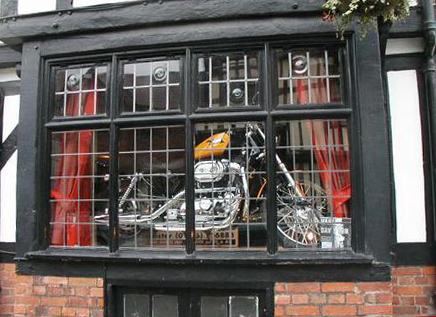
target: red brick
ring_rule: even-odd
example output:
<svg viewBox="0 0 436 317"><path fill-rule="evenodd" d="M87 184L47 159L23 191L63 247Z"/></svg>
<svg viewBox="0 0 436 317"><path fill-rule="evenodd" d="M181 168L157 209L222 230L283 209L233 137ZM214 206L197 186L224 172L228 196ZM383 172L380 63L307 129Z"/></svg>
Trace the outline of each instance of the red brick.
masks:
<svg viewBox="0 0 436 317"><path fill-rule="evenodd" d="M42 297L41 299L41 303L42 305L51 306L65 306L68 302L68 298L66 297Z"/></svg>
<svg viewBox="0 0 436 317"><path fill-rule="evenodd" d="M290 284L286 284L286 288L287 292L292 293L302 293L319 292L320 290L320 284L318 283L288 283Z"/></svg>
<svg viewBox="0 0 436 317"><path fill-rule="evenodd" d="M17 295L30 295L31 293L31 285L29 284L17 284L14 289L14 293Z"/></svg>
<svg viewBox="0 0 436 317"><path fill-rule="evenodd" d="M400 285L414 285L415 283L415 277L413 276L402 276L397 279L397 284Z"/></svg>
<svg viewBox="0 0 436 317"><path fill-rule="evenodd" d="M347 306L339 305L337 306L324 306L323 309L323 315L330 316L342 316L347 315L345 316L355 315L358 309L354 306Z"/></svg>
<svg viewBox="0 0 436 317"><path fill-rule="evenodd" d="M364 303L364 297L363 295L355 294L347 294L346 297L346 302L349 304L360 304Z"/></svg>
<svg viewBox="0 0 436 317"><path fill-rule="evenodd" d="M75 308L67 307L63 307L62 310L62 316L75 316L76 314L76 310Z"/></svg>
<svg viewBox="0 0 436 317"><path fill-rule="evenodd" d="M275 309L274 316L285 316L285 310L283 306L275 306Z"/></svg>
<svg viewBox="0 0 436 317"><path fill-rule="evenodd" d="M104 314L102 310L91 310L90 315L90 317L104 317Z"/></svg>
<svg viewBox="0 0 436 317"><path fill-rule="evenodd" d="M327 296L324 294L310 294L309 297L309 302L312 304L325 304L327 301Z"/></svg>
<svg viewBox="0 0 436 317"><path fill-rule="evenodd" d="M44 277L43 279L43 283L45 284L62 285L67 285L68 281L69 280L65 277L54 277L50 276L52 277Z"/></svg>
<svg viewBox="0 0 436 317"><path fill-rule="evenodd" d="M436 275L436 267L423 267L422 270L423 270L423 274L426 275Z"/></svg>
<svg viewBox="0 0 436 317"><path fill-rule="evenodd" d="M48 315L48 311L49 307L45 306L37 306L32 308L34 309L33 310L29 310L29 313L33 315L42 316L46 316Z"/></svg>
<svg viewBox="0 0 436 317"><path fill-rule="evenodd" d="M415 297L415 304L418 305L426 305L430 304L431 300L430 301L430 297L424 296L419 296Z"/></svg>
<svg viewBox="0 0 436 317"><path fill-rule="evenodd" d="M418 311L419 310L415 307L395 306L393 308L393 313L396 315L407 315L410 317L411 315L415 315L420 312Z"/></svg>
<svg viewBox="0 0 436 317"><path fill-rule="evenodd" d="M14 314L26 314L26 306L23 306L19 305L21 306L16 305L15 307L14 305L14 311L13 309Z"/></svg>
<svg viewBox="0 0 436 317"><path fill-rule="evenodd" d="M373 282L371 283L362 283L358 284L358 287L361 292L371 292L388 291L390 292L392 288L390 283L386 282Z"/></svg>
<svg viewBox="0 0 436 317"><path fill-rule="evenodd" d="M44 286L33 286L32 291L33 294L36 295L46 295L46 287Z"/></svg>
<svg viewBox="0 0 436 317"><path fill-rule="evenodd" d="M40 302L40 298L27 296L16 296L15 298L16 304L21 304L34 305L38 305Z"/></svg>
<svg viewBox="0 0 436 317"><path fill-rule="evenodd" d="M297 295L292 295L292 303L295 304L308 304L309 302L309 296L305 294L295 294Z"/></svg>
<svg viewBox="0 0 436 317"><path fill-rule="evenodd" d="M278 305L287 305L291 303L291 296L289 295L276 295L275 300L275 304Z"/></svg>
<svg viewBox="0 0 436 317"><path fill-rule="evenodd" d="M400 297L398 296L393 296L393 304L395 305L399 305L400 303Z"/></svg>
<svg viewBox="0 0 436 317"><path fill-rule="evenodd" d="M284 293L286 290L285 284L283 283L276 283L275 286L275 292L278 293Z"/></svg>
<svg viewBox="0 0 436 317"><path fill-rule="evenodd" d="M103 288L95 287L94 288L90 288L90 296L99 297L103 297L104 295L104 293Z"/></svg>
<svg viewBox="0 0 436 317"><path fill-rule="evenodd" d="M90 288L88 287L75 287L74 290L74 294L77 296L83 296L83 297L91 295L90 294Z"/></svg>
<svg viewBox="0 0 436 317"><path fill-rule="evenodd" d="M322 290L322 292L327 292L325 293L332 292L353 292L355 287L355 284L351 283L323 283L321 288Z"/></svg>
<svg viewBox="0 0 436 317"><path fill-rule="evenodd" d="M431 276L424 276L422 277L415 277L414 279L414 283L417 285L427 285L431 286L436 284L436 280L435 277Z"/></svg>
<svg viewBox="0 0 436 317"><path fill-rule="evenodd" d="M423 294L427 294L431 295L436 291L436 287L434 286L422 286L422 288Z"/></svg>
<svg viewBox="0 0 436 317"><path fill-rule="evenodd" d="M16 283L33 283L33 276L23 275L17 275L15 279L16 281Z"/></svg>
<svg viewBox="0 0 436 317"><path fill-rule="evenodd" d="M368 305L364 306L358 307L358 315L365 315L386 314L392 314L393 310L393 308L391 305L377 306L369 306Z"/></svg>
<svg viewBox="0 0 436 317"><path fill-rule="evenodd" d="M15 302L15 296L12 294L11 294L7 296L2 296L0 297L2 305L3 304L14 304ZM3 289L0 294L3 295Z"/></svg>
<svg viewBox="0 0 436 317"><path fill-rule="evenodd" d="M63 292L63 288L60 286L54 286L51 285L47 286L47 294L51 296L59 296L64 295Z"/></svg>
<svg viewBox="0 0 436 317"><path fill-rule="evenodd" d="M423 288L419 286L400 286L394 288L394 294L403 295L420 295L424 293Z"/></svg>
<svg viewBox="0 0 436 317"><path fill-rule="evenodd" d="M104 308L104 300L105 299L101 298L99 299L98 300L98 307L102 309Z"/></svg>
<svg viewBox="0 0 436 317"><path fill-rule="evenodd" d="M415 297L411 296L399 296L401 304L401 305L406 306L413 306L415 303Z"/></svg>
<svg viewBox="0 0 436 317"><path fill-rule="evenodd" d="M319 316L320 314L319 307L315 306L290 306L286 307L286 316L296 316L300 315L307 316Z"/></svg>
<svg viewBox="0 0 436 317"><path fill-rule="evenodd" d="M57 316L61 315L61 312L62 308L60 307L49 307L47 311L47 312L49 315L50 316Z"/></svg>
<svg viewBox="0 0 436 317"><path fill-rule="evenodd" d="M76 311L76 316L85 317L89 317L89 313L90 313L88 308L78 308Z"/></svg>
<svg viewBox="0 0 436 317"><path fill-rule="evenodd" d="M392 303L393 299L393 294L391 293L378 293L380 294L375 294L375 302L378 303Z"/></svg>
<svg viewBox="0 0 436 317"><path fill-rule="evenodd" d="M93 302L93 300L89 298L74 297L70 297L68 301L68 306L77 307L87 307L92 306Z"/></svg>
<svg viewBox="0 0 436 317"><path fill-rule="evenodd" d="M68 280L68 284L70 285L87 286L96 286L96 280L93 278L69 278Z"/></svg>
<svg viewBox="0 0 436 317"><path fill-rule="evenodd" d="M422 275L423 271L421 267L398 267L394 270L394 274L398 276L413 275Z"/></svg>
<svg viewBox="0 0 436 317"><path fill-rule="evenodd" d="M329 294L327 298L327 302L330 304L345 304L346 300L346 298L344 294Z"/></svg>

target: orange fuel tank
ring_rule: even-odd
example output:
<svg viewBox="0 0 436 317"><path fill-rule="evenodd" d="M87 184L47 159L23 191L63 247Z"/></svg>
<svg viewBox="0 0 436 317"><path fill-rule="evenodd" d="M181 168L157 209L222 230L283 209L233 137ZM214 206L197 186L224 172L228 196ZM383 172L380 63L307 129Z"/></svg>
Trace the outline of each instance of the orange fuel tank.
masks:
<svg viewBox="0 0 436 317"><path fill-rule="evenodd" d="M230 142L230 135L226 131L221 133L215 134L210 137L206 139L195 147L195 159L209 158L223 155L227 148Z"/></svg>

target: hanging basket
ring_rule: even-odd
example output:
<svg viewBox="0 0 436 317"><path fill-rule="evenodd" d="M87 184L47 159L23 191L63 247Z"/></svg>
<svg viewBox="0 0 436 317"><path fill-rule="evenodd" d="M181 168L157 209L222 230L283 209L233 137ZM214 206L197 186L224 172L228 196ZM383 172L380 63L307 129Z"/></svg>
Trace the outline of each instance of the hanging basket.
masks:
<svg viewBox="0 0 436 317"><path fill-rule="evenodd" d="M331 21L335 24L338 31L342 36L355 19L361 26L361 35L364 37L369 30L373 30L377 28L377 26L385 28L390 24L397 21L404 20L409 14L409 0L327 0L323 7L326 11L324 13L324 19Z"/></svg>

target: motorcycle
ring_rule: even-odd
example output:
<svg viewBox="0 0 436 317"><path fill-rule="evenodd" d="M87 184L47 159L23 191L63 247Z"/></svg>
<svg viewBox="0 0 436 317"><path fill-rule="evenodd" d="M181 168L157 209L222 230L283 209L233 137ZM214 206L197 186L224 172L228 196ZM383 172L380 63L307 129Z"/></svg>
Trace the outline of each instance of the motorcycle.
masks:
<svg viewBox="0 0 436 317"><path fill-rule="evenodd" d="M244 123L243 133L234 133L231 129L211 135L202 140L195 147L195 156L194 174L195 192L194 203L196 232L214 232L228 228L237 223L266 224L266 191L267 181L265 176L266 162L265 133L260 123ZM128 185L121 187L118 206L119 229L125 233L135 235L139 233L133 226L152 227L155 231L180 232L185 230L186 216L187 212L183 182L174 181L161 185L149 175L142 173L136 173L129 178ZM299 182L293 178L292 174L278 153L275 157L277 169L276 187L277 199L277 226L280 243L285 247L317 247L320 243L320 219L328 214L326 195L321 186L308 182ZM95 216L95 223L108 225L109 217L107 210L104 214ZM240 143L237 147L229 145L232 138L232 143ZM163 191L167 195L160 195ZM159 186L167 188L162 190Z"/></svg>

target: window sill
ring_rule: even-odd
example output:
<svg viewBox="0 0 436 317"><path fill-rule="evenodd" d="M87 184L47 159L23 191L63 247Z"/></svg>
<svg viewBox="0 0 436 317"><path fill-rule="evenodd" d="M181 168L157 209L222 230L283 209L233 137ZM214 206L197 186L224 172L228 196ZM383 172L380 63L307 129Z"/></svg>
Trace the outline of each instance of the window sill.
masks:
<svg viewBox="0 0 436 317"><path fill-rule="evenodd" d="M94 261L112 263L138 263L161 264L182 264L191 265L214 264L230 264L277 265L325 265L332 264L336 265L345 264L359 264L361 265L374 263L374 259L371 255L357 254L350 250L332 251L333 250L301 251L291 251L279 252L274 255L270 255L265 252L255 251L196 251L195 254L189 255L182 251L128 250L120 250L115 253L109 253L107 249L87 249L83 250L75 249L64 249L50 248L43 251L30 252L26 254L26 259L33 260L71 261L78 262L76 261L90 262Z"/></svg>

